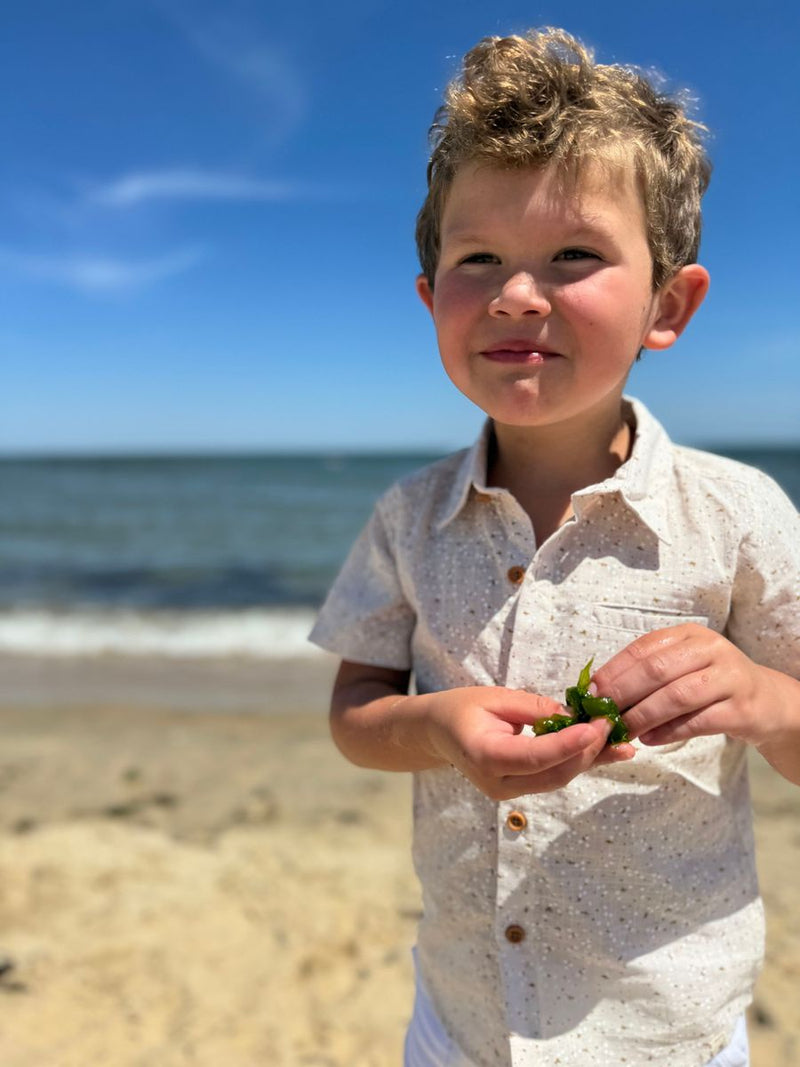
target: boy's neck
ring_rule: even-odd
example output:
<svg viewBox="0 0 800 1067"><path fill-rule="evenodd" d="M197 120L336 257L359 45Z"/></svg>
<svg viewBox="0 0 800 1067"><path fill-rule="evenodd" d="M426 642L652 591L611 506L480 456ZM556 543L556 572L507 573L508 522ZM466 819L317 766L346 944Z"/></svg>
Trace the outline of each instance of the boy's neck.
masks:
<svg viewBox="0 0 800 1067"><path fill-rule="evenodd" d="M552 426L522 427L495 424L487 474L487 484L510 490L530 517L538 545L572 516L571 497L574 492L607 479L628 459L633 441L633 428L626 422L621 407L614 415L593 420L582 419Z"/></svg>

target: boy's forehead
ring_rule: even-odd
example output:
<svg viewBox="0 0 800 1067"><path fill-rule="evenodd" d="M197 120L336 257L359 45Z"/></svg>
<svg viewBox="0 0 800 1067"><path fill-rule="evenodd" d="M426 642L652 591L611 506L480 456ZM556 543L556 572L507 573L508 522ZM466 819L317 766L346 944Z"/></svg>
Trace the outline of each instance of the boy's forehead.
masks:
<svg viewBox="0 0 800 1067"><path fill-rule="evenodd" d="M442 232L454 237L501 219L511 206L527 200L537 209L544 209L554 219L572 225L601 226L609 208L613 213L635 211L644 221L644 200L633 166L599 160L565 168L550 164L542 166L506 167L482 161L468 161L458 168L448 190L442 216Z"/></svg>

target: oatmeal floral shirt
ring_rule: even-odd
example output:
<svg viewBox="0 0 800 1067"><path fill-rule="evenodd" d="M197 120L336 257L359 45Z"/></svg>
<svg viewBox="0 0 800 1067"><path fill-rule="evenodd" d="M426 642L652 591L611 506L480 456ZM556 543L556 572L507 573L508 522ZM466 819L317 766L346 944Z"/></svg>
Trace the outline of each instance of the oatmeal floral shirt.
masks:
<svg viewBox="0 0 800 1067"><path fill-rule="evenodd" d="M639 746L635 760L586 772L559 791L499 803L489 800L451 767L417 773L414 785L414 857L425 904L416 947L421 978L444 1029L471 1060L487 1067L540 1067L663 1063L683 1067L703 1065L728 1043L734 1023L749 1001L762 956L763 918L755 872L745 746L722 735L654 748ZM692 620L723 633L757 662L800 677L800 524L794 507L768 476L727 459L675 446L641 403L628 401L637 432L632 455L610 479L573 495L574 517L538 547L528 518L508 491L485 487L489 424L475 445L401 481L384 495L346 562L320 614L311 639L348 660L411 670L419 692L476 684L526 689L559 700L591 656L596 668L642 633Z"/></svg>

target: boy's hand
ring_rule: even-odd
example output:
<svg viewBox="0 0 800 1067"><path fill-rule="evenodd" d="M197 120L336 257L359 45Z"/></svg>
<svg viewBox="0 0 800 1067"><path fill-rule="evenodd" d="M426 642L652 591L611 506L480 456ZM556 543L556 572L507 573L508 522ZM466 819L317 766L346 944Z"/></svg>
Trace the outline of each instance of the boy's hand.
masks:
<svg viewBox="0 0 800 1067"><path fill-rule="evenodd" d="M793 679L757 664L723 636L703 626L689 623L652 632L632 642L592 675L597 692L612 698L624 712L624 721L632 736L649 745L661 745L721 733L759 747L770 744L777 736L791 737L800 727L797 721L800 708L794 707L794 715L787 706L786 688L799 685Z"/></svg>
<svg viewBox="0 0 800 1067"><path fill-rule="evenodd" d="M532 724L536 719L564 712L564 707L554 701L522 691L495 687L469 687L434 693L413 699L424 702L427 742L433 752L455 767L481 791L493 800L507 800L527 794L547 792L563 787L576 776L594 765L625 760L635 753L630 745L606 747L610 724L603 718L569 727L557 733L535 737L521 732L523 726Z"/></svg>
<svg viewBox="0 0 800 1067"><path fill-rule="evenodd" d="M466 687L408 696L409 673L343 660L336 679L331 704L331 729L334 740L344 755L358 766L394 771L418 771L450 764L493 800L508 800L522 795L556 790L590 767L629 759L636 753L631 745L605 746L611 724L604 718L575 725L556 733L537 737L522 733L523 726L533 724L534 720L566 711L558 702L523 691L489 686Z"/></svg>

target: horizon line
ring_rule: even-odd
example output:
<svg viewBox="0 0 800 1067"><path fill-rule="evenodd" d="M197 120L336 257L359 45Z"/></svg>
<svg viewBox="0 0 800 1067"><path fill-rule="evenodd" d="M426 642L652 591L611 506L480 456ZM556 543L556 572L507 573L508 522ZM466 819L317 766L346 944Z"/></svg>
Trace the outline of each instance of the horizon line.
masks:
<svg viewBox="0 0 800 1067"><path fill-rule="evenodd" d="M30 461L131 460L282 458L325 458L404 455L443 456L470 446L471 441L463 444L426 443L416 445L384 443L366 444L318 444L305 446L249 445L104 446L97 448L80 446L31 448L0 448L0 462ZM800 439L754 439L738 440L673 441L675 444L715 452L762 451L800 451Z"/></svg>

